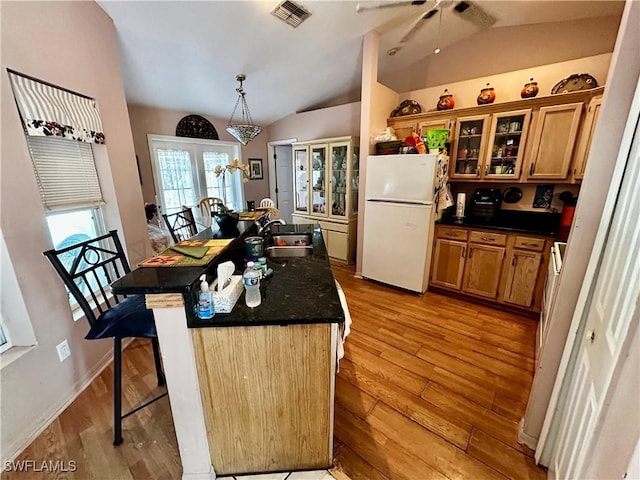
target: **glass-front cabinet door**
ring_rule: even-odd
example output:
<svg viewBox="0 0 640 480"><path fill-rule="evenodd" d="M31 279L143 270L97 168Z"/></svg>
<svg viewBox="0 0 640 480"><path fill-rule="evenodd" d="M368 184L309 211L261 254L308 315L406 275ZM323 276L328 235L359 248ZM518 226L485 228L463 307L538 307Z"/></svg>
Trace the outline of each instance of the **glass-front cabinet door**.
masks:
<svg viewBox="0 0 640 480"><path fill-rule="evenodd" d="M348 196L347 194L349 185L348 172L348 164L350 160L349 155L349 143L343 143L331 144L331 200L332 198L331 213L331 217L346 217L348 205L347 202Z"/></svg>
<svg viewBox="0 0 640 480"><path fill-rule="evenodd" d="M493 114L492 118L491 131L484 169L483 178L505 179L518 178L521 170L525 147L525 142L531 116L531 109Z"/></svg>
<svg viewBox="0 0 640 480"><path fill-rule="evenodd" d="M478 177L482 174L482 167L489 131L489 115L478 115L480 116L462 117L457 120L454 137L455 141L451 151L450 174L450 178L466 178L470 179Z"/></svg>
<svg viewBox="0 0 640 480"><path fill-rule="evenodd" d="M351 214L355 214L358 210L359 178L359 146L354 145L352 148L351 161L351 195L350 199L351 207Z"/></svg>
<svg viewBox="0 0 640 480"><path fill-rule="evenodd" d="M311 213L325 215L327 214L327 145L313 145L310 147L311 155L311 189L312 193L311 202Z"/></svg>
<svg viewBox="0 0 640 480"><path fill-rule="evenodd" d="M309 213L309 195L308 188L309 182L308 147L294 147L293 151L294 179L294 212Z"/></svg>

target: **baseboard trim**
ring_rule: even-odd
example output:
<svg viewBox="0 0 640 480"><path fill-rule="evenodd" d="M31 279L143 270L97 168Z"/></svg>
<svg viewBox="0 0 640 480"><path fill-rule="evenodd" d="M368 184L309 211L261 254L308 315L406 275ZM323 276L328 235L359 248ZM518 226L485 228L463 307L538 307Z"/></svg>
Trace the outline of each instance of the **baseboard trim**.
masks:
<svg viewBox="0 0 640 480"><path fill-rule="evenodd" d="M33 431L24 439L18 441L15 445L11 446L6 450L10 453L7 456L2 458L2 472L7 464L12 462L50 425L110 364L113 358L113 350L111 349L89 372L87 376L75 383L70 391L69 397L59 406L55 407L50 411L41 416L33 427ZM124 349L135 339L127 339L123 344L122 348Z"/></svg>
<svg viewBox="0 0 640 480"><path fill-rule="evenodd" d="M538 438L536 438L528 434L524 430L524 418L522 418L518 425L518 443L523 444L535 451L537 447L538 442Z"/></svg>

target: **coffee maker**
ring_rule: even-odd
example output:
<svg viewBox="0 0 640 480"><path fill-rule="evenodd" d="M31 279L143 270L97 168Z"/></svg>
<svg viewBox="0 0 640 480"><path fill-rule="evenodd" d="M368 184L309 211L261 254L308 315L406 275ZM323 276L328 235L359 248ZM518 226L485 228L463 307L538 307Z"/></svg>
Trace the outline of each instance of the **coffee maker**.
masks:
<svg viewBox="0 0 640 480"><path fill-rule="evenodd" d="M494 218L498 213L500 209L502 201L502 194L500 189L494 188L477 188L471 196L471 209L470 214L474 217L489 220Z"/></svg>

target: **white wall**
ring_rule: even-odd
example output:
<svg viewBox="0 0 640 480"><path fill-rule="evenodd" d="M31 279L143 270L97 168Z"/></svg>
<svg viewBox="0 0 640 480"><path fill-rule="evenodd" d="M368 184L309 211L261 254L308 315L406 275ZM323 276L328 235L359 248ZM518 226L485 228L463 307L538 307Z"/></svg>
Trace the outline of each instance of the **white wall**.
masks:
<svg viewBox="0 0 640 480"><path fill-rule="evenodd" d="M360 128L360 102L331 107L299 113L292 114L269 125L267 135L269 141L275 141L296 138L300 141L342 136L359 136Z"/></svg>
<svg viewBox="0 0 640 480"><path fill-rule="evenodd" d="M129 113L135 148L135 152L139 161L144 201L151 203L155 203L155 190L147 134L154 134L175 136L177 123L184 117L193 113L143 106L129 105ZM263 180L252 180L244 184L245 199L257 201L269 195L269 174L267 160L267 144L268 131L264 131L246 146L241 146L241 154L243 163L248 163L248 158L261 158L263 162ZM203 115L213 124L221 141L229 141L238 142L225 129L229 119L224 119Z"/></svg>
<svg viewBox="0 0 640 480"><path fill-rule="evenodd" d="M14 456L78 393L109 359L112 344L109 340L91 341L83 340L89 325L84 319L74 323L62 282L41 252L53 247L47 229L44 211L36 183L24 135L6 72L9 68L95 98L100 109L107 144L95 149L100 179L108 204L105 209L106 227L118 229L127 248L130 262L134 265L147 254L149 243L120 68L115 29L110 18L94 2L1 2L1 59L2 63L1 102L0 227L5 238L8 257L15 271L18 289L25 302L26 314L18 302L3 312L3 316L22 309L20 321L31 322L38 344L12 363L3 366L1 374L1 451L3 460ZM71 357L60 364L55 346L66 338L70 344Z"/></svg>

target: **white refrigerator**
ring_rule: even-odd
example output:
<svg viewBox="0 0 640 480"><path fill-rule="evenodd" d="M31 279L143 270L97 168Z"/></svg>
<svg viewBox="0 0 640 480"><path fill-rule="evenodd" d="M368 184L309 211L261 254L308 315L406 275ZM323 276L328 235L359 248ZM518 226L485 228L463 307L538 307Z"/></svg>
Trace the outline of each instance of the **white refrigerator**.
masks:
<svg viewBox="0 0 640 480"><path fill-rule="evenodd" d="M436 175L437 156L422 154L368 156L366 171L362 273L363 277L423 294L427 290L428 284L435 216L434 211L434 198Z"/></svg>

